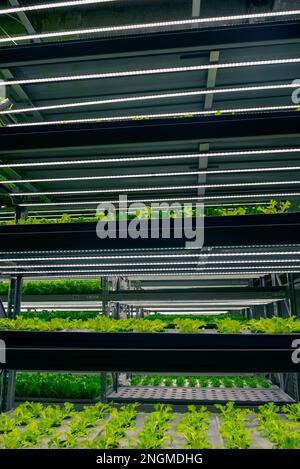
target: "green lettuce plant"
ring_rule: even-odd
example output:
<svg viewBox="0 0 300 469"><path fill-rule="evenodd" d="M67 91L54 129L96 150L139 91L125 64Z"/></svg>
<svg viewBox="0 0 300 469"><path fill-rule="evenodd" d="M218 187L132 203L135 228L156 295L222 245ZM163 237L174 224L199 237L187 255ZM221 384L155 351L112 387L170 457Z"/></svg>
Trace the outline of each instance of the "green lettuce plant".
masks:
<svg viewBox="0 0 300 469"><path fill-rule="evenodd" d="M204 449L211 448L211 445L208 441L208 436L206 432L208 431L210 424L210 414L207 409L203 406L197 410L195 406L192 405L188 407L189 412L182 418L180 422L177 426L176 431L185 438L186 444L184 448L191 449Z"/></svg>
<svg viewBox="0 0 300 469"><path fill-rule="evenodd" d="M133 439L131 439L129 447L136 449L159 449L163 447L168 443L171 443L172 439L171 435L167 434L168 431L171 427L169 423L172 418L173 418L173 414L171 406L163 404L158 404L154 406L154 411L150 415L146 417L144 425L142 429L137 436L137 442Z"/></svg>
<svg viewBox="0 0 300 469"><path fill-rule="evenodd" d="M220 428L220 433L224 440L227 449L248 449L251 445L253 441L252 438L252 432L246 428L246 423L249 419L249 414L252 412L248 409L238 409L234 407L234 402L230 401L224 406L216 403L215 407L221 412L222 418L222 422Z"/></svg>

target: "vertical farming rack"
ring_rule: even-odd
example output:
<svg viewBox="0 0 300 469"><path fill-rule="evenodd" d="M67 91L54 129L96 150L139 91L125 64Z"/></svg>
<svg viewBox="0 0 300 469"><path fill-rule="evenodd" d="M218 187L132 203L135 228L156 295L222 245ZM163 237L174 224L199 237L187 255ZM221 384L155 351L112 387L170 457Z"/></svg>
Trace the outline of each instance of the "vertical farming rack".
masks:
<svg viewBox="0 0 300 469"><path fill-rule="evenodd" d="M5 313L13 319L21 312L21 280L51 278L102 278L102 291L92 297L23 297L24 304L91 301L100 312L118 318L159 313L215 312L222 311L239 312L250 318L299 316L300 216L298 210L300 191L300 123L299 106L292 99L300 69L300 18L296 16L276 20L239 24L163 27L151 29L58 42L27 43L0 48L0 67L13 107L9 112L0 112L4 124L0 129L0 182L1 220L12 223L0 226L0 276L11 281ZM246 403L299 401L299 364L292 362L293 342L300 334L192 334L188 336L170 330L160 334L17 331L2 331L0 337L6 344L7 362L3 365L1 406L6 409L14 406L15 370L36 370L114 372L114 383L106 398L115 402L141 401L210 402L234 400ZM100 240L96 233L97 221L90 221L99 205L114 204L120 210L120 195L127 196L127 203L153 205L165 202L176 204L199 203L205 206L203 247L191 246L187 237L176 238L173 219L169 238L164 238L161 229L155 239L148 235L149 227L143 228L144 237L136 239L121 237ZM168 390L120 385L119 372L184 374L219 373L258 373L272 375L274 386L264 391ZM261 207L261 214L243 215L236 211L230 216L218 216L216 209L242 207ZM27 224L29 217L49 222ZM117 222L117 233L125 227Z"/></svg>

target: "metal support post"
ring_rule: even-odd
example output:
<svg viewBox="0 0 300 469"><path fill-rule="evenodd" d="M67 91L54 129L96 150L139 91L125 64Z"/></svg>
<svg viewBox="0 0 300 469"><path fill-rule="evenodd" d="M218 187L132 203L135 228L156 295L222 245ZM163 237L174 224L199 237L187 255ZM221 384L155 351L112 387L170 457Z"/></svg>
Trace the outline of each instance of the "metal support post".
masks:
<svg viewBox="0 0 300 469"><path fill-rule="evenodd" d="M112 373L113 385L113 390L114 392L118 392L119 386L119 374L118 372L114 372Z"/></svg>
<svg viewBox="0 0 300 469"><path fill-rule="evenodd" d="M7 409L7 391L8 387L7 383L8 377L8 370L3 370L1 374L1 385L0 404L0 412L5 412Z"/></svg>
<svg viewBox="0 0 300 469"><path fill-rule="evenodd" d="M15 223L18 224L20 220L21 221L25 221L27 219L28 213L26 207L15 206Z"/></svg>
<svg viewBox="0 0 300 469"><path fill-rule="evenodd" d="M101 372L100 377L100 398L101 402L106 403L107 399L106 397L107 391L107 373L105 372Z"/></svg>
<svg viewBox="0 0 300 469"><path fill-rule="evenodd" d="M292 273L288 273L290 274L287 274L288 287L289 295L289 299L291 315L293 316L297 316L298 320L300 317L300 311L297 311L297 303L295 291L294 280L294 276Z"/></svg>
<svg viewBox="0 0 300 469"><path fill-rule="evenodd" d="M267 306L265 303L263 306L263 314L264 318L267 318ZM260 279L260 283L262 287L265 287L266 285L266 281L265 277L263 277Z"/></svg>
<svg viewBox="0 0 300 469"><path fill-rule="evenodd" d="M7 310L7 314L8 318L12 318L13 314L15 297L16 281L16 279L15 278L11 278L10 281L8 293L8 299Z"/></svg>
<svg viewBox="0 0 300 469"><path fill-rule="evenodd" d="M273 302L273 315L277 317L278 317L279 313L278 306L277 302ZM271 278L272 286L276 286L276 276L275 274L271 274Z"/></svg>
<svg viewBox="0 0 300 469"><path fill-rule="evenodd" d="M108 277L101 277L102 298L102 299L102 314L106 316L110 315L109 314L108 301L107 297L109 289Z"/></svg>
<svg viewBox="0 0 300 469"><path fill-rule="evenodd" d="M21 308L22 290L22 275L17 275L15 285L15 291L14 308L12 317L15 319L20 313L21 312Z"/></svg>
<svg viewBox="0 0 300 469"><path fill-rule="evenodd" d="M2 411L6 411L10 410L14 407L15 397L16 374L16 370L6 370L2 372L1 393L1 399L0 406ZM21 308L22 286L22 275L17 275L16 278L11 278L9 287L8 298L8 307L7 312L8 318L14 319L20 312Z"/></svg>

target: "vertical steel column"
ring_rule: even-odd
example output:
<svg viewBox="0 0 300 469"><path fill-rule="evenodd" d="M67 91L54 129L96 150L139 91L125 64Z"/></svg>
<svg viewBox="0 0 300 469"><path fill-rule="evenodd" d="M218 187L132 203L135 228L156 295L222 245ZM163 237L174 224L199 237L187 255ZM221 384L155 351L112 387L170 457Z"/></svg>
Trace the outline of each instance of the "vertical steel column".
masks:
<svg viewBox="0 0 300 469"><path fill-rule="evenodd" d="M15 278L11 278L10 281L8 293L8 299L7 310L7 314L8 318L12 318L13 314L15 297L16 281L16 279Z"/></svg>
<svg viewBox="0 0 300 469"><path fill-rule="evenodd" d="M103 315L108 316L109 314L108 304L108 300L107 296L108 296L109 287L108 278L106 277L101 277L101 281L102 297L102 313Z"/></svg>
<svg viewBox="0 0 300 469"><path fill-rule="evenodd" d="M287 274L288 287L289 293L289 299L291 314L293 316L297 316L298 320L300 317L300 311L297 311L297 303L295 291L294 280L294 276L292 273L288 273L290 274Z"/></svg>
<svg viewBox="0 0 300 469"><path fill-rule="evenodd" d="M6 411L11 410L14 406L15 396L16 374L16 370L5 370L2 377L1 396L1 400L0 404L2 411ZM22 275L17 275L17 278L10 278L10 283L8 295L8 303L7 314L8 318L15 318L20 313L21 307L22 285Z"/></svg>
<svg viewBox="0 0 300 469"><path fill-rule="evenodd" d="M265 303L263 306L263 314L264 318L267 318L267 307ZM261 286L264 287L266 286L266 281L265 277L262 277L260 280Z"/></svg>
<svg viewBox="0 0 300 469"><path fill-rule="evenodd" d="M7 400L8 380L8 370L3 370L1 374L1 386L0 405L0 412L5 412L7 409Z"/></svg>
<svg viewBox="0 0 300 469"><path fill-rule="evenodd" d="M106 399L107 389L107 373L105 372L101 372L100 377L100 398L101 402L106 403L107 397Z"/></svg>
<svg viewBox="0 0 300 469"><path fill-rule="evenodd" d="M22 290L22 275L17 275L15 285L15 294L14 305L13 316L12 316L14 319L20 314L21 310Z"/></svg>
<svg viewBox="0 0 300 469"><path fill-rule="evenodd" d="M15 222L17 225L20 220L25 221L27 217L28 213L26 207L15 206Z"/></svg>
<svg viewBox="0 0 300 469"><path fill-rule="evenodd" d="M118 372L114 372L112 373L113 385L113 390L114 392L118 392L119 386L119 374Z"/></svg>
<svg viewBox="0 0 300 469"><path fill-rule="evenodd" d="M279 313L278 306L277 302L273 302L273 310L274 316L278 317ZM276 276L275 274L271 274L271 278L272 286L276 286Z"/></svg>

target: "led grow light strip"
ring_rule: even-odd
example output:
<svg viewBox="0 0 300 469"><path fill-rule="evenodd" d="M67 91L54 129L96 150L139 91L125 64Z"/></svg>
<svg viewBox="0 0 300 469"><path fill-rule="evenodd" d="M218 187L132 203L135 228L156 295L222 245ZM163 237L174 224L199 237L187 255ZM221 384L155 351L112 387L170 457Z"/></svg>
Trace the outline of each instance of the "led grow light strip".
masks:
<svg viewBox="0 0 300 469"><path fill-rule="evenodd" d="M43 167L77 165L100 164L126 162L136 162L140 161L142 162L162 160L187 159L213 157L242 156L263 155L287 153L295 153L300 152L300 147L294 147L292 148L278 148L250 150L232 151L204 152L198 153L180 154L136 156L128 157L113 157L102 159L96 159L84 160L86 159L67 161L32 162L18 163L10 163L0 164L0 168L37 167Z"/></svg>
<svg viewBox="0 0 300 469"><path fill-rule="evenodd" d="M163 254L123 255L116 255L112 256L108 255L104 256L99 255L93 256L86 256L46 257L4 258L0 258L0 262L31 261L46 261L77 260L87 260L102 259L100 260L111 259L129 260L136 259L154 259L187 258L192 257L200 258L223 257L240 257L273 256L279 256L300 255L300 251L270 251L268 252L255 252L223 253L210 253L212 252L204 253L185 253ZM289 262L290 258L283 261Z"/></svg>
<svg viewBox="0 0 300 469"><path fill-rule="evenodd" d="M299 63L300 59L298 56L297 58L277 59L273 59L253 61L239 62L219 63L199 65L179 67L173 67L153 69L133 70L118 72L111 72L88 74L81 75L61 76L40 78L24 79L3 81L0 83L4 86L17 85L28 85L58 82L73 81L95 79L118 78L123 77L138 76L158 74L186 72L206 70L217 69L221 69L258 66L275 65Z"/></svg>
<svg viewBox="0 0 300 469"><path fill-rule="evenodd" d="M130 262L130 266L138 266L142 267L155 266L168 266L179 265L196 264L193 268L198 269L198 265L203 265L208 269L220 269L217 267L206 267L207 265L216 264L216 265L223 264L228 265L235 264L239 265L242 264L246 264L249 268L250 264L246 261L240 260L229 260L207 261L208 260L200 261L197 258L193 261L178 261L168 262L164 261L158 262ZM70 268L72 267L77 268L84 267L82 268L91 267L103 268L114 267L123 267L127 264L117 263L107 263L103 264L87 263L79 263L77 264L42 264L34 266L30 264L28 265L23 265L3 266L7 269L28 268L26 269L53 268ZM256 264L269 263L275 264L278 263L287 263L291 262L291 259L251 259L250 263ZM300 259L292 259L292 263L300 263ZM239 268L238 266L233 268Z"/></svg>
<svg viewBox="0 0 300 469"><path fill-rule="evenodd" d="M4 43L11 42L34 39L39 39L59 37L65 37L75 35L82 35L98 33L114 32L142 30L153 28L175 26L181 26L197 24L233 21L237 21L247 19L277 18L287 16L292 16L300 14L300 10L288 10L284 11L271 12L257 13L250 13L238 15L223 16L207 18L198 18L178 20L162 22L143 23L102 27L55 32L41 33L17 36L12 36L9 38L1 38L0 42Z"/></svg>
<svg viewBox="0 0 300 469"><path fill-rule="evenodd" d="M220 275L228 273L234 274L247 273L251 274L286 273L291 273L290 269L299 269L292 272L299 273L300 266L291 265L290 267L286 267L283 269L275 271L273 267L260 267L264 270L257 270L253 272L249 270L247 271L239 272L240 269L246 269L243 267L239 268L235 267L230 267L229 269L223 268L225 269L219 268L221 269L211 268L217 272L206 271L202 270L196 270L196 268L173 268L167 269L163 268L155 269L139 269L129 270L131 269L115 270L111 269L107 271L102 269L76 270L69 270L68 273L79 274L82 272L89 273L96 273L108 275L122 274L124 275L128 274L133 275L140 274L145 275L149 272L158 272L154 275L158 275L161 271L170 273L168 274L173 276L173 272L184 272L189 272L194 275L211 275L218 274L217 270L221 270L223 272ZM33 274L66 273L66 270L46 271L23 271L17 270L13 272L3 270L2 275ZM261 268L253 265L253 269L259 269Z"/></svg>
<svg viewBox="0 0 300 469"><path fill-rule="evenodd" d="M49 278L74 278L74 276L78 276L78 278L84 277L88 277L97 279L100 271L95 271L93 274L88 272L94 272L92 271L71 271L67 272L63 271L58 275L59 272L46 271L36 272L22 272L16 271L18 272L2 272L0 275L5 276L16 275L21 273L30 277L35 278L34 275L38 275L40 274L49 276ZM197 279L200 277L206 277L230 275L241 277L239 276L243 275L256 276L260 276L269 275L271 271L247 272L249 271L237 272L226 271L219 273L220 272L209 273L185 272L184 275L186 277L191 277ZM156 273L150 273L146 271L140 274L144 277L182 277L182 273L172 272L167 274L158 272ZM287 273L299 273L299 270L275 270L271 272L280 274ZM113 273L106 276L112 276L115 274ZM136 275L130 274L132 277L136 277Z"/></svg>
<svg viewBox="0 0 300 469"><path fill-rule="evenodd" d="M78 250L74 249L68 250L59 250L27 251L15 251L14 249L13 254L24 254L22 255L46 253L48 254L69 253L89 253L91 252L98 253L102 252L106 253L111 252L115 254L117 252L148 252L163 252L163 253L171 251L182 252L188 250L184 247L166 247L162 248L141 248L119 249L90 249ZM286 247L291 248L295 247L299 249L300 243L291 243L285 244L273 244L267 245L263 244L255 245L256 248L284 248ZM251 249L254 246L250 245L225 246L223 245L221 246L214 246L214 249L236 249L247 248ZM8 255L12 254L12 251L2 251L1 255L5 254ZM193 249L194 248L189 248L188 251Z"/></svg>
<svg viewBox="0 0 300 469"><path fill-rule="evenodd" d="M11 13L27 12L43 10L48 9L53 9L71 7L82 6L91 4L104 3L111 3L117 0L75 0L71 1L68 1L49 3L26 6L11 7L0 10L0 15L13 14Z"/></svg>
<svg viewBox="0 0 300 469"><path fill-rule="evenodd" d="M180 176L195 176L199 175L226 174L266 172L287 171L295 171L300 170L300 166L285 166L283 167L252 168L240 169L218 170L196 171L188 171L153 173L127 174L117 175L95 176L70 177L56 178L23 179L13 180L0 180L0 185L11 184L39 183L44 182L72 182L76 181L109 180L139 178L169 177Z"/></svg>
<svg viewBox="0 0 300 469"><path fill-rule="evenodd" d="M178 202L188 202L196 201L200 202L203 200L218 199L228 199L251 198L261 198L270 199L270 197L283 197L300 196L300 192L281 192L283 193L253 194L223 195L213 196L183 197L174 198L146 199L134 199L128 200L128 203L142 202L145 203ZM82 201L72 202L68 201L64 202L45 202L19 203L18 205L22 207L43 206L62 206L85 205L97 205L105 203L110 204L119 204L121 200L116 200Z"/></svg>
<svg viewBox="0 0 300 469"><path fill-rule="evenodd" d="M250 91L257 91L281 89L298 88L300 84L292 83L287 83L285 84L261 85L240 87L222 88L218 88L202 90L171 93L166 93L118 98L107 99L76 102L43 106L32 107L12 109L0 111L0 115L15 114L39 111L52 110L57 110L78 107L94 106L94 105L122 103L153 100L160 99L168 99L172 98L196 96L213 94L230 93Z"/></svg>
<svg viewBox="0 0 300 469"><path fill-rule="evenodd" d="M277 111L298 110L300 105L283 105L281 106L251 107L249 108L237 108L217 110L199 111L191 111L172 113L138 115L113 116L109 117L90 118L65 120L19 123L9 124L5 127L25 127L40 126L63 125L70 124L93 123L138 120L149 119L172 118L180 117L187 118L198 116L203 116L229 114L258 112Z"/></svg>
<svg viewBox="0 0 300 469"><path fill-rule="evenodd" d="M256 182L242 183L218 184L196 185L174 186L149 187L133 188L128 188L102 189L83 190L61 191L53 191L31 192L26 192L10 193L9 195L14 197L27 196L54 195L92 194L97 193L113 193L117 192L121 193L138 192L145 190L153 192L156 191L175 190L198 189L210 189L219 188L240 187L244 187L277 185L300 184L300 180L293 180L291 181L274 181ZM200 195L197 199L198 200L202 199Z"/></svg>

